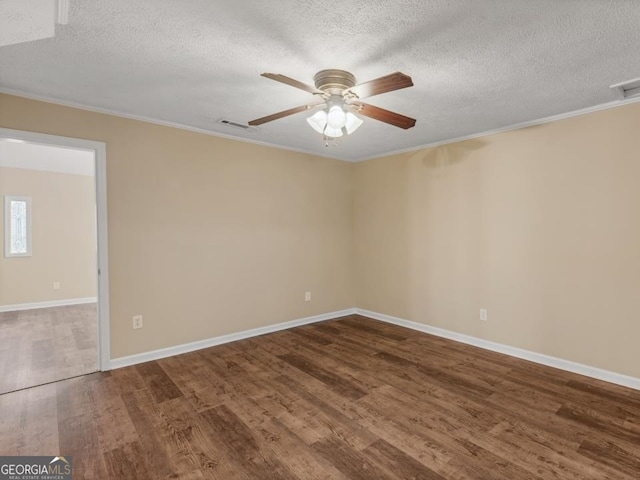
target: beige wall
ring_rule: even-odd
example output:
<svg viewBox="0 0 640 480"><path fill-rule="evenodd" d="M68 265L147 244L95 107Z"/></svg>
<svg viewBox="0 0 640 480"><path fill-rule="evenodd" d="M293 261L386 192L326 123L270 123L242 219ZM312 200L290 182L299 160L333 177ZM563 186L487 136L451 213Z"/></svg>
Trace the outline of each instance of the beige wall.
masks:
<svg viewBox="0 0 640 480"><path fill-rule="evenodd" d="M7 258L0 254L0 306L89 297L96 297L96 248L95 237L94 178L89 176L0 167L0 200L6 195L30 196L32 200L32 256ZM4 207L0 212L0 225L4 225ZM60 282L60 290L54 290L52 282Z"/></svg>
<svg viewBox="0 0 640 480"><path fill-rule="evenodd" d="M356 304L360 307L640 378L640 142L637 131L640 120L640 103L525 129L357 164L355 172L355 268ZM488 308L489 322L479 321L479 308Z"/></svg>
<svg viewBox="0 0 640 480"><path fill-rule="evenodd" d="M113 358L352 307L352 164L276 149L0 94L0 127L101 141L107 144L107 161L111 336ZM144 329L132 331L131 316L144 315ZM304 302L304 291L312 291L312 302Z"/></svg>
<svg viewBox="0 0 640 480"><path fill-rule="evenodd" d="M356 306L625 374L640 377L640 321L640 218L636 212L640 201L640 146L635 131L640 119L640 105L631 105L535 127L353 165L346 163L3 95L0 99L0 126L101 141L107 144L112 352L113 358ZM131 315L144 314L145 328L132 331ZM478 308L488 308L489 322L479 322ZM305 290L313 291L313 303L302 302Z"/></svg>

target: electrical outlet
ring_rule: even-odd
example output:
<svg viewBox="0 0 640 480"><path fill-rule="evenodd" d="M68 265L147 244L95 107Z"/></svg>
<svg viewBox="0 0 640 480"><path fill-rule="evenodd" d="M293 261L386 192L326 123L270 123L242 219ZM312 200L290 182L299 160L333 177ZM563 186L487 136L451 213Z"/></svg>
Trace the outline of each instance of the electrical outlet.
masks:
<svg viewBox="0 0 640 480"><path fill-rule="evenodd" d="M137 315L132 317L133 329L141 329L143 326L143 319L142 315Z"/></svg>
<svg viewBox="0 0 640 480"><path fill-rule="evenodd" d="M53 289L55 290L59 290L61 287L61 283L56 281L57 282L53 282Z"/></svg>
<svg viewBox="0 0 640 480"><path fill-rule="evenodd" d="M311 292L305 292L305 302L307 302L311 301Z"/></svg>
<svg viewBox="0 0 640 480"><path fill-rule="evenodd" d="M483 309L481 307L479 315L481 321L487 321L488 319L488 313L487 309Z"/></svg>

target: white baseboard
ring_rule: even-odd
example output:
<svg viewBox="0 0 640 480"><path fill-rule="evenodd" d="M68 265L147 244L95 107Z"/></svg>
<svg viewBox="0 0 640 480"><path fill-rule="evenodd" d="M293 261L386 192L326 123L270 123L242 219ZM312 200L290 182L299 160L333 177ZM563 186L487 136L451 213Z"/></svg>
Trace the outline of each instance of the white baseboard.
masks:
<svg viewBox="0 0 640 480"><path fill-rule="evenodd" d="M428 325L358 308L351 308L258 328L151 351L133 355L111 359L110 364L110 369L115 369L186 353L206 348L309 324L333 319L349 315L356 314L414 330L515 357L619 385L640 390L640 379L633 377L542 354L502 344Z"/></svg>
<svg viewBox="0 0 640 480"><path fill-rule="evenodd" d="M97 302L97 297L86 297L84 298L78 298L39 302L9 305L0 305L0 313L5 312L36 309L45 308L65 306L77 305Z"/></svg>
<svg viewBox="0 0 640 480"><path fill-rule="evenodd" d="M323 321L354 314L357 310L355 308L332 312L267 326L207 339L128 356L111 359L110 364L110 369L115 369L181 354L253 337L275 332L295 327Z"/></svg>
<svg viewBox="0 0 640 480"><path fill-rule="evenodd" d="M552 367L601 380L634 389L640 390L640 379L633 377L562 359L474 337L416 322L406 320L388 315L356 308L355 313L363 316L426 333L482 348L488 350L508 355Z"/></svg>

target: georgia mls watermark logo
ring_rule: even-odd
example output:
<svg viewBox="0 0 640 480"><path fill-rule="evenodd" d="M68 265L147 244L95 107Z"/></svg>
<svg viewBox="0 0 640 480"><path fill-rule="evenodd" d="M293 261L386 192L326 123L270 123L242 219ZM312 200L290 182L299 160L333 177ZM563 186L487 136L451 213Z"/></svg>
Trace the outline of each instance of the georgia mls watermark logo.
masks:
<svg viewBox="0 0 640 480"><path fill-rule="evenodd" d="M49 456L4 456L0 458L0 480L72 480L72 464L70 456L57 456L53 457Z"/></svg>

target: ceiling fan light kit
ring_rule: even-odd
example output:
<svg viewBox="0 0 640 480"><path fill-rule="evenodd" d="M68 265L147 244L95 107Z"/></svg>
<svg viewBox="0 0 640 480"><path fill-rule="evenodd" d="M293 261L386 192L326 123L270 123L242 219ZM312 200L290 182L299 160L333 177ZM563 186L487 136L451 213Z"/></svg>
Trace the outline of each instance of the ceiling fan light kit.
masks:
<svg viewBox="0 0 640 480"><path fill-rule="evenodd" d="M413 86L411 77L399 72L356 85L356 80L354 75L347 71L335 69L328 69L317 72L314 77L314 87L281 74L263 73L262 76L306 91L319 97L322 101L290 109L248 122L250 126L255 126L307 110L324 107L306 119L310 126L317 132L323 135L327 146L329 141L354 132L363 124L363 120L355 114L361 115L405 129L415 126L415 119L361 102L360 99L408 87Z"/></svg>
<svg viewBox="0 0 640 480"><path fill-rule="evenodd" d="M349 110L345 111L344 107L338 104L333 105L317 112L307 119L310 126L317 132L330 139L340 137L344 134L350 135L358 129L364 122Z"/></svg>

